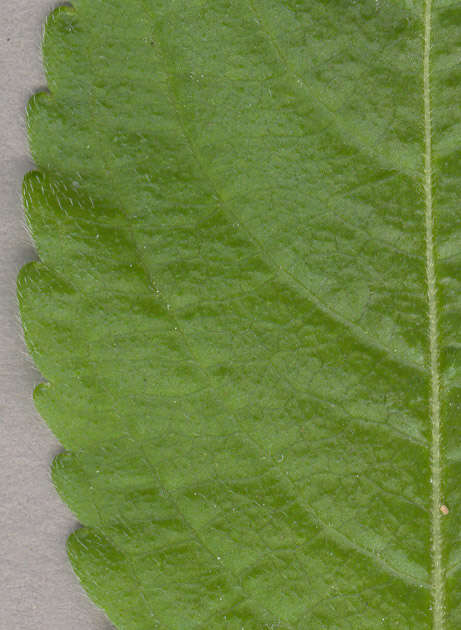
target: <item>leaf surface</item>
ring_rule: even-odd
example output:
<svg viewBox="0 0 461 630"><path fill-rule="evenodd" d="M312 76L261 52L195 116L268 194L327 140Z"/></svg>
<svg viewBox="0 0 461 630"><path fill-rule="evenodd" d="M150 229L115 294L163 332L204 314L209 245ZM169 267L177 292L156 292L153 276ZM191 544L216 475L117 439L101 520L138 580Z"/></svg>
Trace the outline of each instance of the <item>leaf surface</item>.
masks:
<svg viewBox="0 0 461 630"><path fill-rule="evenodd" d="M52 464L56 488L84 526L69 538L69 558L88 593L122 630L288 630L459 629L461 625L460 463L461 459L460 266L461 9L458 2L432 0L77 0L50 15L43 44L50 92L34 96L27 110L31 148L39 170L26 176L24 191L27 219L41 259L23 268L18 283L22 321L29 348L46 381L35 392L37 408L66 449Z"/></svg>

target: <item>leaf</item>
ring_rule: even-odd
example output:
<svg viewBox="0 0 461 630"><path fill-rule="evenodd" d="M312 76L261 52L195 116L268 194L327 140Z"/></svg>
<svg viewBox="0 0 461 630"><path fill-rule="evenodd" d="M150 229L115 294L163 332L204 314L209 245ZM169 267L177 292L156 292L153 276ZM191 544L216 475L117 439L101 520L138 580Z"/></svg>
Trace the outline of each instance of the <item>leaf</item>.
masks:
<svg viewBox="0 0 461 630"><path fill-rule="evenodd" d="M75 0L73 8L61 7L49 18L43 47L50 91L33 97L28 112L31 148L39 170L26 176L24 191L27 219L42 261L25 266L18 279L21 314L28 347L46 380L35 391L37 408L66 449L53 463L53 480L62 497L84 525L69 540L69 557L85 589L121 630L459 629L461 625L460 448L461 367L459 338L461 222L459 218L461 5L440 0Z"/></svg>

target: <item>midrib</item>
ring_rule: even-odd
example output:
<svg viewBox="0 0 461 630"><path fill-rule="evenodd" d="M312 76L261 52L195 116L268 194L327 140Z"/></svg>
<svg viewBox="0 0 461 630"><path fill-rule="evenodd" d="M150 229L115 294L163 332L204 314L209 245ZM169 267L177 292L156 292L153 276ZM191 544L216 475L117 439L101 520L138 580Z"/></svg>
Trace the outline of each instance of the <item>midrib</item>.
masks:
<svg viewBox="0 0 461 630"><path fill-rule="evenodd" d="M432 430L431 461L432 491L431 529L432 539L431 551L432 555L432 600L433 626L434 630L444 630L444 589L442 564L441 507L440 417L439 347L438 342L437 299L434 257L433 214L432 199L432 135L430 67L432 0L425 0L424 23L424 59L423 63L424 85L424 119L425 149L424 172L426 247L426 271L429 326L429 343L431 388L430 411Z"/></svg>

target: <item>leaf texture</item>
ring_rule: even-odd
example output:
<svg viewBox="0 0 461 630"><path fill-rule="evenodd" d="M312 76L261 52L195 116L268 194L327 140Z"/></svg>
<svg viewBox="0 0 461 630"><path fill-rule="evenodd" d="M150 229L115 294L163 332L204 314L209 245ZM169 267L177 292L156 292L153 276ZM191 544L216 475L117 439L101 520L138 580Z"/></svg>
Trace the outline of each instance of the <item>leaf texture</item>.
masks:
<svg viewBox="0 0 461 630"><path fill-rule="evenodd" d="M461 459L460 264L461 4L440 0L75 0L72 7L60 7L48 19L43 47L50 92L35 95L27 109L31 148L39 170L28 174L23 187L27 218L41 261L24 266L17 284L27 346L46 381L35 390L37 408L66 449L53 463L53 482L82 525L69 539L69 557L85 589L120 630L340 630L408 629L459 630L461 623L460 463Z"/></svg>

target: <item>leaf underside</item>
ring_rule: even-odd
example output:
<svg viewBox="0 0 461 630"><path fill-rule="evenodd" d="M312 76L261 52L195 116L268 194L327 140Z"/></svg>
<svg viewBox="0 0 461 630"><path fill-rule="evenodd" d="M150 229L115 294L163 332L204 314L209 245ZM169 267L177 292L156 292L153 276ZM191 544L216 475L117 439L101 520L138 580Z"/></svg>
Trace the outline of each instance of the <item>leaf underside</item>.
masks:
<svg viewBox="0 0 461 630"><path fill-rule="evenodd" d="M459 629L461 625L461 470L461 367L460 350L461 216L459 207L461 116L461 6L456 1L386 0L79 0L49 16L43 47L50 92L35 95L27 109L31 149L39 170L26 175L24 190L27 219L41 259L22 268L17 286L27 345L46 381L35 389L36 406L66 450L53 461L53 478L58 491L84 526L69 538L69 557L85 589L120 630L164 630ZM431 348L428 296L428 165L431 177L436 326ZM440 430L434 422L433 384L440 388ZM428 154L428 102L431 110L431 150ZM434 437L440 438L439 463L434 461ZM430 70L424 78L424 52L430 51ZM439 496L447 515L433 502Z"/></svg>

